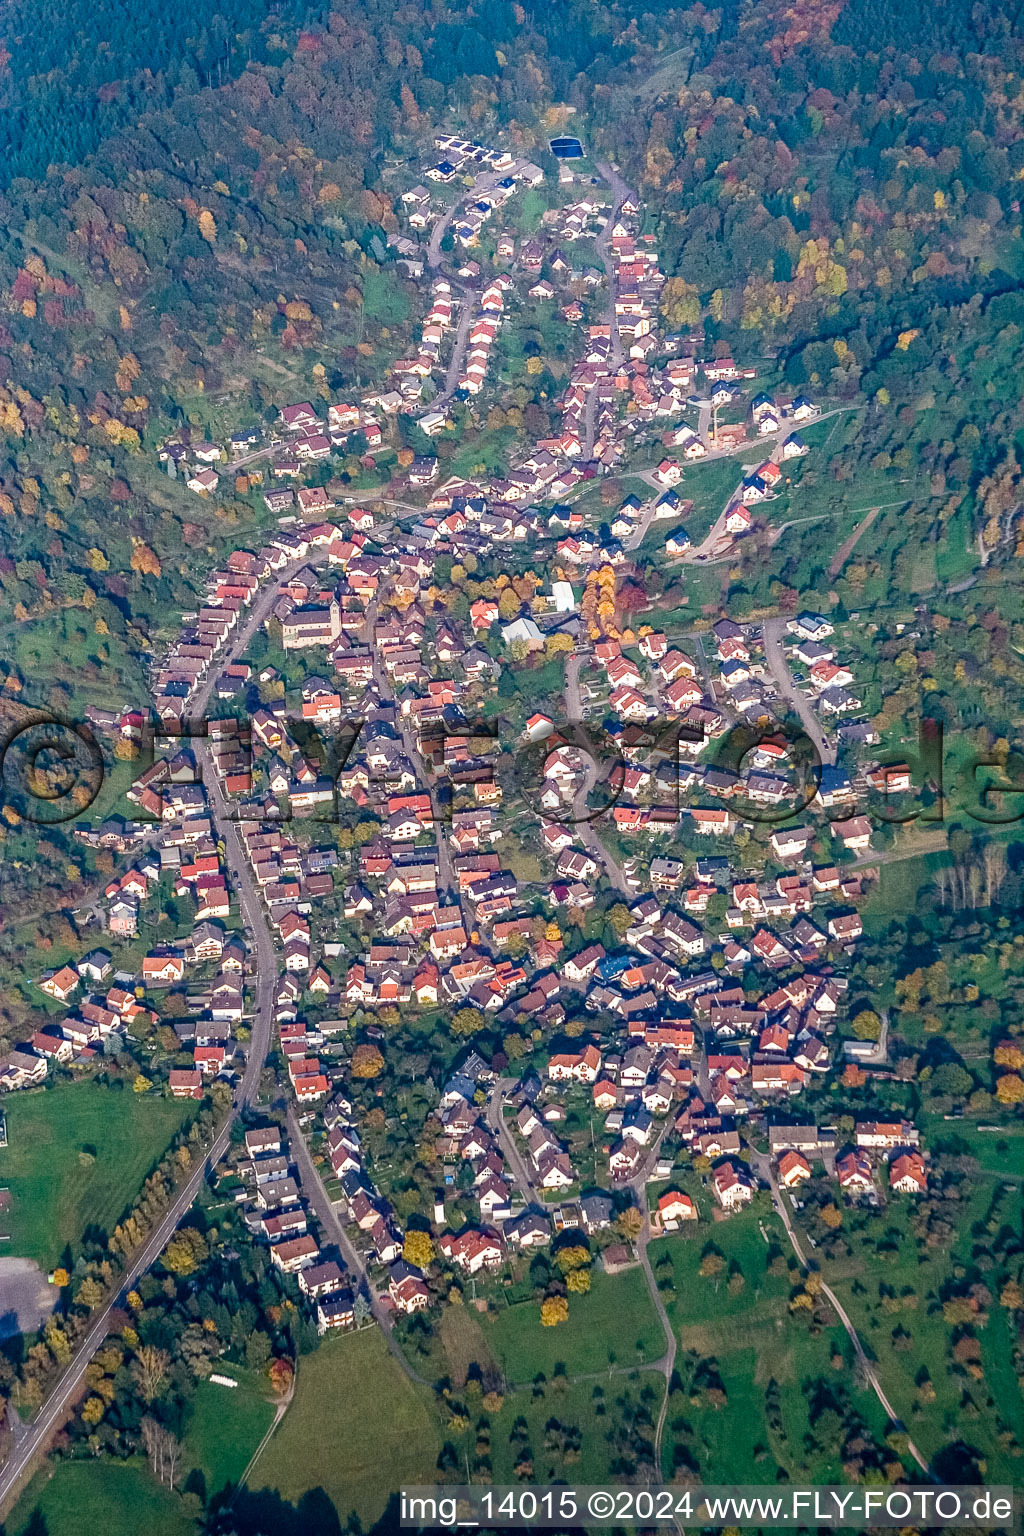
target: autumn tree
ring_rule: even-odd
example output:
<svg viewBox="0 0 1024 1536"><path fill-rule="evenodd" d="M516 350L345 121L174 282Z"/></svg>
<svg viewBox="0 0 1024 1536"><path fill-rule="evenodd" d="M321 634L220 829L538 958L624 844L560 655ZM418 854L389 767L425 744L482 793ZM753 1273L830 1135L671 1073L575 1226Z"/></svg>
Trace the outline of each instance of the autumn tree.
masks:
<svg viewBox="0 0 1024 1536"><path fill-rule="evenodd" d="M607 913L607 921L620 940L633 924L633 917L627 906L620 902L612 906Z"/></svg>
<svg viewBox="0 0 1024 1536"><path fill-rule="evenodd" d="M567 1298L562 1296L553 1296L547 1298L542 1302L540 1315L542 1325L546 1327L553 1327L568 1320L569 1314L569 1304Z"/></svg>
<svg viewBox="0 0 1024 1536"><path fill-rule="evenodd" d="M553 1255L553 1260L557 1268L565 1275L573 1271L589 1265L591 1261L590 1251L583 1245L572 1245L560 1248Z"/></svg>
<svg viewBox="0 0 1024 1536"><path fill-rule="evenodd" d="M996 1085L996 1097L1001 1105L1008 1106L1015 1106L1024 1101L1024 1079L1013 1073L1007 1073L1000 1077Z"/></svg>
<svg viewBox="0 0 1024 1536"><path fill-rule="evenodd" d="M276 1393L280 1396L286 1396L291 1388L294 1377L294 1369L290 1362L283 1358L276 1358L270 1362L268 1373L272 1385Z"/></svg>
<svg viewBox="0 0 1024 1536"><path fill-rule="evenodd" d="M852 1022L852 1030L857 1039L864 1041L878 1041L880 1037L882 1024L880 1017L873 1010L865 1009L857 1013Z"/></svg>
<svg viewBox="0 0 1024 1536"><path fill-rule="evenodd" d="M377 1077L383 1069L385 1064L383 1056L376 1046L370 1043L361 1043L354 1050L351 1061L351 1070L353 1077L363 1079L372 1079Z"/></svg>
<svg viewBox="0 0 1024 1536"><path fill-rule="evenodd" d="M643 1216L640 1210L635 1206L629 1206L619 1214L616 1220L616 1226L620 1235L625 1241L632 1242L636 1241L643 1229Z"/></svg>
<svg viewBox="0 0 1024 1536"><path fill-rule="evenodd" d="M417 1229L411 1229L406 1234L403 1245L403 1257L407 1263L419 1269L424 1269L434 1260L435 1250L433 1241L428 1232Z"/></svg>
<svg viewBox="0 0 1024 1536"><path fill-rule="evenodd" d="M196 1228L182 1228L169 1242L162 1256L163 1265L171 1272L183 1277L193 1273L208 1256L208 1246L202 1234Z"/></svg>
<svg viewBox="0 0 1024 1536"><path fill-rule="evenodd" d="M482 1012L478 1009L471 1007L466 1007L456 1011L450 1022L450 1026L453 1033L460 1036L467 1037L474 1035L483 1029L486 1021Z"/></svg>

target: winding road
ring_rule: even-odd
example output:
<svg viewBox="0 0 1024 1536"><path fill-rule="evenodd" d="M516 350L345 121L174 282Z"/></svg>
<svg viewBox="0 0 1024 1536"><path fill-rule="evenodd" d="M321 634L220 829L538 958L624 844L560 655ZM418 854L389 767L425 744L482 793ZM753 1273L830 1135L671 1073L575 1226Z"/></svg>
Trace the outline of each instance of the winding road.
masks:
<svg viewBox="0 0 1024 1536"><path fill-rule="evenodd" d="M833 1290L816 1271L821 1279L821 1291L831 1305L849 1337L862 1370L883 1409L894 1424L902 1424L902 1420L883 1389L874 1366L867 1356L854 1324ZM774 1209L781 1220L794 1253L804 1271L808 1272L807 1261L794 1229L774 1173L768 1160L762 1153L751 1156L751 1161L761 1176L767 1179L771 1188ZM921 1470L930 1480L932 1475L927 1461L908 1434L908 1451Z"/></svg>

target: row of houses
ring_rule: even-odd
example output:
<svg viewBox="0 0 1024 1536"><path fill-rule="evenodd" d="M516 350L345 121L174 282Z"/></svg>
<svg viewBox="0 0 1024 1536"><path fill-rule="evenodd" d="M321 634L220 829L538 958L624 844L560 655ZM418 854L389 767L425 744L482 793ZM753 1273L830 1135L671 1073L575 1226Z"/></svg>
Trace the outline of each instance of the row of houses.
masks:
<svg viewBox="0 0 1024 1536"><path fill-rule="evenodd" d="M271 1261L282 1273L295 1275L300 1289L314 1310L320 1334L352 1327L355 1321L353 1290L348 1276L335 1258L325 1257L310 1226L307 1207L284 1139L278 1126L271 1125L246 1131L245 1138L247 1161L243 1171L251 1188L252 1224L269 1245Z"/></svg>

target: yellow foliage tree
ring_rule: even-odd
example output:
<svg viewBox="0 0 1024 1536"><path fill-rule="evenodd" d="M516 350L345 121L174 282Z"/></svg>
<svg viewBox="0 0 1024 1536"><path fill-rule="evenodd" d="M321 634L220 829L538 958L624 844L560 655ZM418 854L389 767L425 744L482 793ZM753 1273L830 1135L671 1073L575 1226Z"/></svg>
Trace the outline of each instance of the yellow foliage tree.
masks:
<svg viewBox="0 0 1024 1536"><path fill-rule="evenodd" d="M434 1257L434 1244L429 1234L425 1231L413 1229L407 1232L403 1246L403 1257L406 1262L420 1269L426 1268L432 1261Z"/></svg>
<svg viewBox="0 0 1024 1536"><path fill-rule="evenodd" d="M569 1314L569 1304L567 1298L562 1296L553 1296L545 1299L541 1306L541 1324L546 1327L553 1327L568 1320Z"/></svg>
<svg viewBox="0 0 1024 1536"><path fill-rule="evenodd" d="M21 438L24 434L25 428L21 413L14 401L4 400L0 403L0 427L6 434Z"/></svg>
<svg viewBox="0 0 1024 1536"><path fill-rule="evenodd" d="M211 212L207 209L202 209L199 214L198 223L200 234L211 246L215 241L217 232L215 221Z"/></svg>
<svg viewBox="0 0 1024 1536"><path fill-rule="evenodd" d="M679 277L670 277L666 282L663 289L661 301L662 313L670 326L676 329L695 325L700 319L699 291L696 286Z"/></svg>
<svg viewBox="0 0 1024 1536"><path fill-rule="evenodd" d="M1012 1072L999 1077L996 1087L996 1097L1001 1104L1008 1106L1018 1105L1024 1101L1024 1080Z"/></svg>

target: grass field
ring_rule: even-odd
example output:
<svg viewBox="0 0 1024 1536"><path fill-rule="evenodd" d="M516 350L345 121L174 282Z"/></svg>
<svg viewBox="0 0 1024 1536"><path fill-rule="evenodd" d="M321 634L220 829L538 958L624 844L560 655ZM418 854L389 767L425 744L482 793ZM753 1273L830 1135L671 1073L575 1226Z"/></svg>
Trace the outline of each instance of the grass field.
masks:
<svg viewBox="0 0 1024 1536"><path fill-rule="evenodd" d="M462 1306L445 1308L440 1318L439 1331L445 1357L449 1364L453 1383L461 1388L475 1365L481 1374L493 1369L495 1361L477 1315L471 1308Z"/></svg>
<svg viewBox="0 0 1024 1536"><path fill-rule="evenodd" d="M9 1145L0 1150L0 1184L11 1188L9 1254L35 1258L45 1270L57 1263L68 1245L74 1251L88 1227L111 1230L188 1114L190 1107L179 1101L145 1097L88 1082L62 1084L48 1091L10 1096L5 1106ZM83 1163L79 1156L85 1151L94 1159Z"/></svg>
<svg viewBox="0 0 1024 1536"><path fill-rule="evenodd" d="M993 1483L1020 1479L1019 1459L1009 1454L999 1435L1007 1427L1020 1437L1024 1429L1019 1392L1010 1390L1012 1373L1006 1319L997 1305L989 1308L987 1324L976 1328L985 1369L983 1380L977 1383L952 1371L949 1348L953 1331L944 1318L937 1300L956 1265L969 1262L979 1230L984 1230L1000 1181L988 1178L981 1180L959 1222L952 1250L941 1248L920 1254L910 1230L911 1205L891 1202L886 1211L887 1237L895 1243L885 1264L866 1254L860 1286L823 1268L875 1360L879 1378L897 1413L910 1426L924 1455L933 1456L948 1442L950 1427L962 1422L964 1437L979 1448ZM1022 1213L1020 1184L1014 1180L1014 1189L1003 1191L998 1220L1018 1231ZM897 1294L908 1292L917 1303L895 1317L879 1307L878 1287L883 1284ZM891 1348L890 1332L897 1321L911 1334L912 1346L904 1352ZM935 1392L932 1401L920 1400L917 1379L922 1366L928 1371ZM966 1414L961 1400L966 1389L974 1407ZM1005 1166L1016 1175L1012 1154ZM949 1128L951 1134L960 1135L959 1126Z"/></svg>
<svg viewBox="0 0 1024 1536"><path fill-rule="evenodd" d="M388 1351L380 1331L375 1328L326 1341L318 1351L301 1359L295 1396L279 1428L253 1470L248 1483L251 1491L272 1490L294 1505L312 1490L322 1490L335 1506L343 1524L354 1510L365 1529L381 1516L391 1495L403 1484L434 1482L441 1437L426 1396L409 1383Z"/></svg>
<svg viewBox="0 0 1024 1536"><path fill-rule="evenodd" d="M703 1481L770 1483L779 1467L807 1481L842 1481L837 1456L804 1440L813 1427L809 1417L808 1382L819 1378L836 1379L849 1388L863 1420L878 1434L885 1432L884 1416L872 1394L857 1390L848 1368L838 1378L830 1361L834 1347L846 1358L845 1333L837 1326L813 1337L805 1323L790 1316L788 1304L793 1278L767 1272L768 1248L760 1231L760 1220L772 1239L781 1237L781 1228L774 1215L749 1211L691 1233L666 1238L650 1244L649 1255L659 1280L670 1273L674 1293L662 1293L680 1344L676 1368L685 1379L694 1361L712 1362L725 1393L725 1402L709 1400L700 1390L675 1392L668 1408L665 1475L670 1475L676 1446L698 1464ZM709 1243L723 1255L727 1270L718 1278L705 1278L698 1271ZM781 1434L771 1428L765 1406L766 1388L776 1383ZM730 1292L725 1275L737 1266L745 1278L742 1290Z"/></svg>
<svg viewBox="0 0 1024 1536"><path fill-rule="evenodd" d="M105 1458L101 1460L48 1464L29 1484L5 1526L6 1536L82 1536L83 1532L120 1536L193 1536L195 1525L182 1509L178 1496L155 1482L144 1462L119 1463Z"/></svg>
<svg viewBox="0 0 1024 1536"><path fill-rule="evenodd" d="M589 1295L571 1297L569 1322L547 1329L540 1324L539 1305L530 1300L482 1317L482 1330L492 1353L515 1382L530 1382L539 1372L550 1376L559 1365L570 1375L606 1370L610 1364L629 1365L657 1360L664 1352L664 1335L653 1308L643 1272L638 1268L611 1277L595 1271Z"/></svg>
<svg viewBox="0 0 1024 1536"><path fill-rule="evenodd" d="M235 1390L208 1381L198 1384L184 1439L186 1457L190 1466L201 1472L205 1481L207 1498L216 1495L228 1484L237 1484L274 1417L274 1408L266 1395L267 1382L242 1369L221 1364L217 1371L235 1377L240 1384Z"/></svg>
<svg viewBox="0 0 1024 1536"><path fill-rule="evenodd" d="M699 543L709 531L731 495L740 485L744 455L736 455L688 466L684 471L683 479L678 488L680 496L693 501L693 509L683 524L693 544ZM750 457L755 458L758 452L755 446Z"/></svg>
<svg viewBox="0 0 1024 1536"><path fill-rule="evenodd" d="M565 1384L561 1379L548 1385L540 1396L526 1390L508 1396L500 1412L490 1415L491 1476L497 1485L515 1482L515 1466L527 1448L533 1462L531 1482L543 1484L554 1481L600 1482L609 1478L611 1464L619 1452L623 1425L631 1410L643 1404L652 1426L656 1423L664 1389L664 1379L654 1371L638 1371L627 1376L617 1375L599 1383ZM578 1460L563 1453L565 1432L578 1441ZM472 1464L475 1436L472 1430L465 1443ZM512 1440L513 1426L518 1426Z"/></svg>
<svg viewBox="0 0 1024 1536"><path fill-rule="evenodd" d="M769 1236L785 1248L784 1231L775 1214L757 1206L713 1223L690 1224L692 1228L649 1244L649 1256L657 1275L660 1271L659 1263L666 1254L670 1259L675 1295L665 1299L672 1323L682 1326L733 1315L754 1305L762 1294L773 1297L786 1294L788 1281L766 1273L767 1245L759 1227L762 1223ZM744 1286L737 1296L727 1291L725 1273L718 1279L705 1279L698 1274L704 1252L709 1246L721 1252L728 1270L737 1266L744 1276Z"/></svg>

